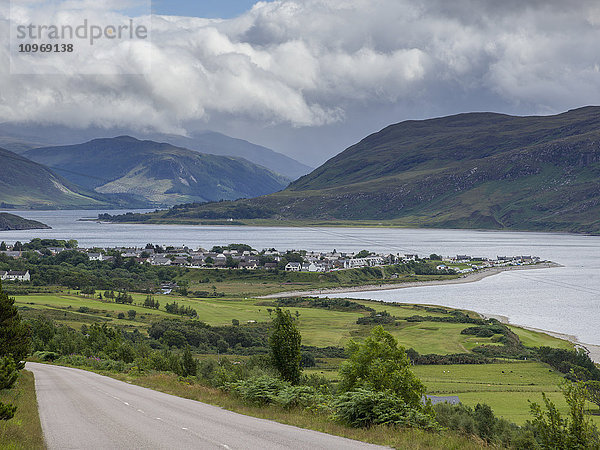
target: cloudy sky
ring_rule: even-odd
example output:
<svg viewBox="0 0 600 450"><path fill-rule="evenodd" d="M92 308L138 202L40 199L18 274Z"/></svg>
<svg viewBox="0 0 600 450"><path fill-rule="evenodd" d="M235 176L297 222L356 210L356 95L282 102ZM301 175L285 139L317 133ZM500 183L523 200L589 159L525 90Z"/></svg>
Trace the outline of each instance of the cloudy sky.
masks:
<svg viewBox="0 0 600 450"><path fill-rule="evenodd" d="M28 121L78 126L124 126L136 130L188 133L209 129L262 144L315 166L369 134L395 122L472 111L494 111L515 114L550 114L589 104L600 104L600 3L596 0L453 0L286 0L256 3L244 0L195 2L158 0L153 3L153 14L134 18L151 29L151 42L137 43L106 40L68 57L39 58L29 55L28 64L43 65L50 75L16 74L10 63L0 64L0 121ZM127 0L61 1L61 8L72 8L72 3L86 3L68 16L74 24L85 17L104 24L128 20L127 11L117 11ZM6 63L14 49L10 36L16 15L5 3L0 4L0 35L4 43L1 56ZM41 0L17 0L20 24L39 19ZM109 63L119 71L107 75L100 73ZM60 13L44 15L45 24L60 18Z"/></svg>

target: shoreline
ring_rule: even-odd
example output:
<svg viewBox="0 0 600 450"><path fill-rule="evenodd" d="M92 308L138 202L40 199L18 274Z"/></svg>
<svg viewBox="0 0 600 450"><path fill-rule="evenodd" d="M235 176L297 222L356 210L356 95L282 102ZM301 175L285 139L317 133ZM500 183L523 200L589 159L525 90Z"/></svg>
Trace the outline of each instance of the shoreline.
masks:
<svg viewBox="0 0 600 450"><path fill-rule="evenodd" d="M338 294L372 291L392 290L399 289L429 286L447 285L473 283L502 272L514 270L529 270L562 267L559 263L545 262L534 265L494 267L467 274L457 278L445 280L417 281L392 284L378 285L367 285L348 287L332 288L316 290L300 291L288 291L257 297L261 299L284 298L291 297Z"/></svg>
<svg viewBox="0 0 600 450"><path fill-rule="evenodd" d="M493 318L504 324L509 325L536 332L546 334L553 337L571 342L577 348L581 348L586 351L594 363L600 364L600 345L586 343L582 342L574 335L542 329L534 327L517 324L511 322L509 317L503 315L487 314L477 312L485 319Z"/></svg>
<svg viewBox="0 0 600 450"><path fill-rule="evenodd" d="M503 272L513 270L529 270L547 268L563 267L559 264L550 262L546 262L531 266L519 266L497 267L486 269L454 279L448 280L439 280L401 283L388 285L369 285L306 291L292 291L258 297L257 298L265 299L334 294L389 290L426 286L446 285L472 283L497 274ZM477 311L474 311L485 319L494 318L505 324L522 328L528 330L542 333L571 342L575 347L584 349L595 363L600 364L600 345L585 343L580 341L576 336L558 332L532 327L511 322L508 316L481 313Z"/></svg>

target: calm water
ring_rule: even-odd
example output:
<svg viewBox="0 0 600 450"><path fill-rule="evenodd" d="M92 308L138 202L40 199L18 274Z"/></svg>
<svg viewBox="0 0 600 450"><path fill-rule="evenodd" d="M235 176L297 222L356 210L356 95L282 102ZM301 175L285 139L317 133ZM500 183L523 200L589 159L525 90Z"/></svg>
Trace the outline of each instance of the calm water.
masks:
<svg viewBox="0 0 600 450"><path fill-rule="evenodd" d="M352 297L413 303L435 304L474 310L483 313L507 316L512 323L574 335L583 342L600 345L599 321L600 317L600 237L545 233L491 232L448 230L318 228L199 226L103 224L92 222L79 222L78 218L95 218L100 211L23 211L16 213L24 217L41 221L51 226L53 230L39 230L0 232L0 239L10 243L29 240L35 237L45 238L76 239L84 247L142 246L149 242L164 245L185 245L196 248L236 242L247 243L258 249L274 247L280 250L291 249L354 251L365 249L382 252L454 255L458 253L489 257L501 255L535 255L563 264L560 268L502 273L475 283L459 285L424 287L385 291L354 293Z"/></svg>

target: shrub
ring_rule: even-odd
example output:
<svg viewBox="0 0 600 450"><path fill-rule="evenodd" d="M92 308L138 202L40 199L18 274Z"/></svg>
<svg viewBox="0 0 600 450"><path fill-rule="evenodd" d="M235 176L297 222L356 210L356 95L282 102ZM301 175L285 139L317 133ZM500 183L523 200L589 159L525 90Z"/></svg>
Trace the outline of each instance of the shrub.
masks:
<svg viewBox="0 0 600 450"><path fill-rule="evenodd" d="M357 389L357 390L344 393L333 402L334 417L337 421L352 427L367 427L379 424L385 424L419 428L432 430L438 428L432 413L410 407L402 397L391 391L375 391L367 389Z"/></svg>
<svg viewBox="0 0 600 450"><path fill-rule="evenodd" d="M376 391L389 391L401 397L408 406L420 409L422 396L425 392L425 387L410 369L410 362L403 347L399 346L394 337L380 326L376 326L362 344L350 341L347 348L349 359L343 363L340 369L340 375L341 381L339 387L342 392L353 391L360 388Z"/></svg>
<svg viewBox="0 0 600 450"><path fill-rule="evenodd" d="M266 375L257 377L253 377L247 380L240 381L230 384L229 389L233 392L237 394L243 399L251 403L259 405L264 405L274 403L279 392L290 385L283 380Z"/></svg>
<svg viewBox="0 0 600 450"><path fill-rule="evenodd" d="M280 390L275 398L275 402L281 406L287 409L295 407L309 408L325 401L325 397L317 391L314 387L308 386L287 386Z"/></svg>
<svg viewBox="0 0 600 450"><path fill-rule="evenodd" d="M33 355L36 359L37 358L42 361L53 361L59 357L60 356L58 353L49 351L38 351L33 354Z"/></svg>

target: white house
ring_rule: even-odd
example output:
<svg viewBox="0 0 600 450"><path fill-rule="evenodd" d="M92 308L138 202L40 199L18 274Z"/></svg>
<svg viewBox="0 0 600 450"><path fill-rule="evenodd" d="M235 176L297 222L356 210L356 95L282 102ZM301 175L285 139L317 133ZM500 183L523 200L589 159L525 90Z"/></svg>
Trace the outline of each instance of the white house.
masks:
<svg viewBox="0 0 600 450"><path fill-rule="evenodd" d="M285 270L288 271L294 271L298 272L300 271L302 267L300 263L294 262L290 262L285 266Z"/></svg>
<svg viewBox="0 0 600 450"><path fill-rule="evenodd" d="M9 271L7 272L0 272L0 279L8 281L30 281L30 275L29 271Z"/></svg>
<svg viewBox="0 0 600 450"><path fill-rule="evenodd" d="M103 254L99 253L88 253L88 256L89 260L94 261L101 261L105 260L105 256Z"/></svg>

